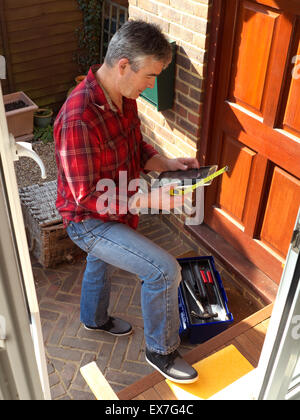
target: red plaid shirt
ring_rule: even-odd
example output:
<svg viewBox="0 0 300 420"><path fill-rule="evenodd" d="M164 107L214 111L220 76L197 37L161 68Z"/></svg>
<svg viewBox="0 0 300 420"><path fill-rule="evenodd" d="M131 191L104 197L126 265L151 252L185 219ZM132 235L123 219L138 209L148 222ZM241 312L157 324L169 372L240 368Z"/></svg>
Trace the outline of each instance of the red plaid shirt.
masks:
<svg viewBox="0 0 300 420"><path fill-rule="evenodd" d="M58 174L57 196L56 205L63 219L65 226L71 221L77 222L89 218L98 218L105 221L115 220L135 228L138 223L138 216L128 213L127 187L130 180L139 178L140 172L148 160L157 153L154 148L143 141L140 129L140 122L137 111L136 101L131 99L123 98L123 116L115 107L99 85L93 73L100 67L93 66L84 81L75 88L59 112L54 125L54 133ZM115 200L110 203L109 210L106 214L99 214L99 208L102 206L98 199L107 189L98 190L97 182L105 179L109 179L115 182ZM125 171L127 175L126 191L122 190L119 184L119 171ZM136 192L128 192L128 198ZM108 204L106 200L106 211Z"/></svg>

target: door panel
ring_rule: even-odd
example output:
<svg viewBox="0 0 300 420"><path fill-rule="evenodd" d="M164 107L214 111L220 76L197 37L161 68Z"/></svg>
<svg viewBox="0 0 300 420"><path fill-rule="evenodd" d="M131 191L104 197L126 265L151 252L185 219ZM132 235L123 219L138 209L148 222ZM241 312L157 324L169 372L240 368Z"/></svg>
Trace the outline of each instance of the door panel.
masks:
<svg viewBox="0 0 300 420"><path fill-rule="evenodd" d="M220 234L250 260L275 281L279 282L292 233L293 225L300 203L300 189L299 185L300 171L300 78L294 77L295 56L300 55L300 10L299 3L277 0L256 1L252 0L232 0L224 2L224 24L222 40L215 112L211 143L209 153L209 164L229 165L230 172L215 180L206 192L205 222Z"/></svg>
<svg viewBox="0 0 300 420"><path fill-rule="evenodd" d="M285 85L285 94L282 105L282 112L283 116L281 120L279 121L279 125L285 130L299 137L300 137L300 103L299 99L300 95L300 74L294 70L298 70L292 66L300 62L300 19L297 19L297 22L295 26L295 34L293 38L293 45L292 52L291 56L296 58L291 60L289 70L287 74L288 76Z"/></svg>
<svg viewBox="0 0 300 420"><path fill-rule="evenodd" d="M217 204L238 222L243 224L245 202L247 193L251 168L255 154L252 150L244 146L239 142L228 136L224 136L223 146L221 155L222 157L222 162L220 166L227 165L231 168L230 176L226 175L223 177L223 181L218 190L217 197ZM239 194L232 194L232 191L239 191Z"/></svg>
<svg viewBox="0 0 300 420"><path fill-rule="evenodd" d="M300 186L299 180L277 167L275 166L268 196L264 218L261 230L261 239L263 243L269 246L285 259L290 243L289 235L286 235L285 229L288 231L292 230L294 226L294 215L297 214L299 206ZM282 224L286 228L282 229Z"/></svg>
<svg viewBox="0 0 300 420"><path fill-rule="evenodd" d="M238 18L238 25L234 45L233 69L231 73L231 79L229 96L229 100L240 104L259 115L262 115L262 109L265 81L268 69L268 65L271 52L272 39L279 14L272 12L267 13L265 8L249 2L244 2L239 12ZM258 33L261 35L253 40L253 33Z"/></svg>

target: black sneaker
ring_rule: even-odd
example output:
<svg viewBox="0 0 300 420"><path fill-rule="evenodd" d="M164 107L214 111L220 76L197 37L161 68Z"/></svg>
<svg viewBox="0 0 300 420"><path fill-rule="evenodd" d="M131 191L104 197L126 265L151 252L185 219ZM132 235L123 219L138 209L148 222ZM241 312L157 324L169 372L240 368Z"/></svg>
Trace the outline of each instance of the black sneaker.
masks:
<svg viewBox="0 0 300 420"><path fill-rule="evenodd" d="M198 374L196 370L187 363L180 355L177 350L167 355L162 355L155 352L151 352L146 347L146 353L145 357L147 362L164 376L168 379L174 382L185 384L196 382L198 378Z"/></svg>
<svg viewBox="0 0 300 420"><path fill-rule="evenodd" d="M91 326L84 325L85 329L89 330L98 331L103 331L115 336L124 336L128 335L132 333L132 326L127 322L123 320L118 318L110 317L109 319L104 325L95 327Z"/></svg>

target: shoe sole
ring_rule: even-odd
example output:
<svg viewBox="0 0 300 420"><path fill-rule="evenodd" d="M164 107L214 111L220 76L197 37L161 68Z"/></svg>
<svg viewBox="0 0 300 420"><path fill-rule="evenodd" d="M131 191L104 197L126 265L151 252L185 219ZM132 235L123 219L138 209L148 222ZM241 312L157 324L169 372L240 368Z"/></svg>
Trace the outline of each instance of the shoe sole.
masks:
<svg viewBox="0 0 300 420"><path fill-rule="evenodd" d="M147 356L145 356L146 361L155 369L159 372L166 378L173 382L183 384L190 384L195 382L198 380L198 376L195 378L190 379L186 379L180 380L181 379L176 379L168 375L162 371L147 358Z"/></svg>
<svg viewBox="0 0 300 420"><path fill-rule="evenodd" d="M123 334L117 333L115 333L101 329L96 329L90 328L85 325L84 324L84 328L89 331L100 332L98 331L103 332L109 334L113 336L119 337L131 335L133 333L133 329L132 329L126 333L121 333Z"/></svg>

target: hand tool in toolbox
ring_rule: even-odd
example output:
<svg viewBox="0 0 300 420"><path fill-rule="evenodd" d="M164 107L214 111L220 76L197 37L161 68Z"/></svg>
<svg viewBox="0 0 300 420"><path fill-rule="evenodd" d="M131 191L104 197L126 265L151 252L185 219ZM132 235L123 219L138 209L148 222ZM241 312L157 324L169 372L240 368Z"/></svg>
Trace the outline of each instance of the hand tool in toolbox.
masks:
<svg viewBox="0 0 300 420"><path fill-rule="evenodd" d="M227 313L225 309L225 306L222 294L221 293L219 288L218 283L215 277L214 270L212 269L210 261L208 261L209 268L205 267L205 273L207 276L209 280L209 284L213 287L216 299L216 305L211 305L212 307L219 308L219 315L222 319L226 319L227 317Z"/></svg>
<svg viewBox="0 0 300 420"><path fill-rule="evenodd" d="M202 288L198 289L197 281L193 273L193 268L190 263L188 267L183 267L183 283L185 287L188 291L194 302L197 306L201 313L197 313L193 310L190 311L190 314L197 318L204 320L207 320L218 317L218 313L213 313L208 310L208 301L207 296L205 292ZM202 301L201 303L200 298Z"/></svg>
<svg viewBox="0 0 300 420"><path fill-rule="evenodd" d="M213 173L202 179L193 185L172 187L170 190L170 195L174 196L175 195L183 195L191 192L197 188L206 184L210 181L211 181L218 176L224 173L225 172L229 171L229 168L230 167L226 166L221 169Z"/></svg>
<svg viewBox="0 0 300 420"><path fill-rule="evenodd" d="M217 298L215 292L212 276L209 270L206 271L204 266L202 268L200 264L197 268L199 268L200 277L201 279L201 283L203 282L208 295L208 299L211 304L217 304Z"/></svg>
<svg viewBox="0 0 300 420"><path fill-rule="evenodd" d="M179 300L180 326L180 335L188 338L192 344L204 342L227 329L232 323L234 319L227 306L228 301L221 277L215 266L213 256L208 256L185 257L177 259L182 269L182 281L180 285L178 294ZM209 313L216 313L218 317L203 319L199 318L199 315L203 314L202 308ZM195 303L195 297L200 302L201 308ZM205 281L202 277L200 271L203 271L205 275ZM192 294L186 285L187 281L189 287L192 291Z"/></svg>

